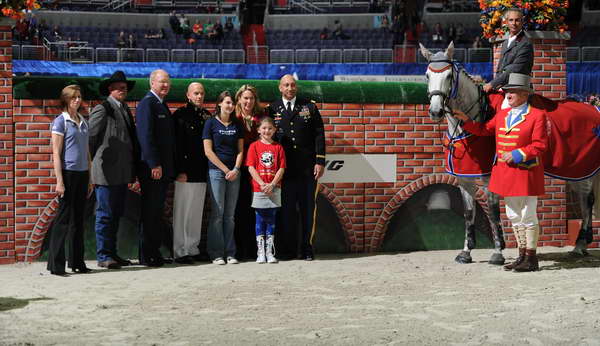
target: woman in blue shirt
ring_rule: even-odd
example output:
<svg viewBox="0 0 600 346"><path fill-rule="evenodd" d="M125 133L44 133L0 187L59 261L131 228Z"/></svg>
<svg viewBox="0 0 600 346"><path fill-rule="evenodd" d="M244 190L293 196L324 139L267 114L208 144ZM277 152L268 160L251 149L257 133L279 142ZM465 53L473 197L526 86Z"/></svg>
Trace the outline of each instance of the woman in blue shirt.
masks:
<svg viewBox="0 0 600 346"><path fill-rule="evenodd" d="M63 112L52 121L52 154L54 170L56 177L56 192L60 202L49 237L48 261L47 268L53 275L68 276L65 271L65 239L69 236L69 267L73 272L86 273L90 272L84 261L84 254L83 221L86 198L92 190L89 181L89 165L88 126L82 115L78 111L82 103L81 88L76 85L69 85L62 90L60 98Z"/></svg>
<svg viewBox="0 0 600 346"><path fill-rule="evenodd" d="M234 217L240 184L240 170L243 160L243 129L233 113L235 105L229 92L225 91L218 96L215 115L206 121L203 131L203 139L205 154L209 161L208 175L209 179L209 187L211 198L211 220L208 231L208 238L207 251L214 264L237 264L235 240L233 235L234 229Z"/></svg>

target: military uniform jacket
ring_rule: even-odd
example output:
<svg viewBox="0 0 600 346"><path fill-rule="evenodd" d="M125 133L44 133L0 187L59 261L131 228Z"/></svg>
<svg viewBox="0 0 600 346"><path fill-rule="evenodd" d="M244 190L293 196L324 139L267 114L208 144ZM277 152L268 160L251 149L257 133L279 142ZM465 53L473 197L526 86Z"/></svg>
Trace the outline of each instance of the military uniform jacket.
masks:
<svg viewBox="0 0 600 346"><path fill-rule="evenodd" d="M206 177L208 169L208 164L204 149L202 135L205 121L211 116L209 111L204 108L200 108L188 102L188 104L176 110L173 115L175 123L176 143L176 174L185 173L187 176L187 182L206 182Z"/></svg>
<svg viewBox="0 0 600 346"><path fill-rule="evenodd" d="M525 35L524 31L521 31L517 36L510 46L508 46L508 36L502 44L501 51L501 58L498 64L495 78L490 82L495 89L499 88L503 85L507 84L510 73L518 73L527 75L531 75L534 57L533 54L533 45Z"/></svg>
<svg viewBox="0 0 600 346"><path fill-rule="evenodd" d="M502 196L538 196L544 194L544 169L542 159L543 155L547 148L548 136L546 112L529 106L526 111L519 115L512 124L508 123L510 119L509 114L510 108L498 112L495 116L485 124L469 121L464 124L463 128L473 134L485 136L495 135L497 159L492 171L489 187L490 191L494 192ZM511 152L513 159L511 163L505 162L501 157L504 152Z"/></svg>
<svg viewBox="0 0 600 346"><path fill-rule="evenodd" d="M288 112L281 99L275 102L268 107L269 116L273 117L277 130L275 138L283 147L285 152L287 165L285 177L312 177L314 174L314 164L325 165L325 139L323 122L318 109L314 103L301 100L297 98L291 113Z"/></svg>
<svg viewBox="0 0 600 346"><path fill-rule="evenodd" d="M150 169L160 166L162 167L163 179L175 178L175 145L174 122L168 106L160 101L152 92L148 92L145 97L141 100L136 109L137 133L141 149L142 171L140 174L144 174L146 179L150 177Z"/></svg>
<svg viewBox="0 0 600 346"><path fill-rule="evenodd" d="M134 120L127 105L110 97L105 102L94 107L90 115L89 143L92 162L91 180L94 184L105 185L119 185L134 182L136 165L139 160L139 151Z"/></svg>

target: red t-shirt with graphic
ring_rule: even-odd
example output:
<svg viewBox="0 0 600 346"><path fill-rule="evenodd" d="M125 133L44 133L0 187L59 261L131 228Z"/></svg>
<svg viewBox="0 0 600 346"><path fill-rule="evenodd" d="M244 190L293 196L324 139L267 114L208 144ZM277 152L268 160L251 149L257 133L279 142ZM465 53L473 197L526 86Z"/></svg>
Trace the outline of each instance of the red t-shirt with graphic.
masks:
<svg viewBox="0 0 600 346"><path fill-rule="evenodd" d="M266 183L272 182L277 172L281 168L286 168L285 155L283 148L279 143L275 142L271 144L266 144L258 140L250 144L246 159L246 166L251 166L255 168L262 180ZM250 178L251 179L254 192L261 192L260 186L254 179ZM281 181L277 186L281 187Z"/></svg>

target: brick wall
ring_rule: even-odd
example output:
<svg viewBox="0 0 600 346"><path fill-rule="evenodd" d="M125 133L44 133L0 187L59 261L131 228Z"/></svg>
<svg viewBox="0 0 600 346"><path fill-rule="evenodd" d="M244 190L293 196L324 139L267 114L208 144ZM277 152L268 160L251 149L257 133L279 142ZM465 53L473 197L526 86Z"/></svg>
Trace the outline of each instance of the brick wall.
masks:
<svg viewBox="0 0 600 346"><path fill-rule="evenodd" d="M319 104L326 128L328 153L397 153L397 183L329 183L321 185L321 193L335 208L353 253L376 251L384 238L388 222L402 203L422 188L431 184L442 183L456 185L456 179L444 173L442 148L440 144L441 131L445 129L444 125L432 123L427 116L426 105L340 104ZM50 136L49 125L54 116L59 113L56 100L14 100L16 200L15 219L16 261L34 260L39 254L41 243L53 216L57 204L53 194L54 180L50 156ZM541 245L564 246L567 240L565 186L563 182L555 179L546 179L547 195L540 199L539 209L542 228ZM509 222L504 219L509 247L516 245L509 228ZM485 195L479 190L478 200L486 210ZM599 247L597 239L591 246ZM134 109L137 103L133 102L129 106ZM171 104L175 109L179 104Z"/></svg>
<svg viewBox="0 0 600 346"><path fill-rule="evenodd" d="M12 117L12 39L10 27L10 20L0 17L0 264L11 263L15 261L14 198L13 156L14 140L14 127Z"/></svg>

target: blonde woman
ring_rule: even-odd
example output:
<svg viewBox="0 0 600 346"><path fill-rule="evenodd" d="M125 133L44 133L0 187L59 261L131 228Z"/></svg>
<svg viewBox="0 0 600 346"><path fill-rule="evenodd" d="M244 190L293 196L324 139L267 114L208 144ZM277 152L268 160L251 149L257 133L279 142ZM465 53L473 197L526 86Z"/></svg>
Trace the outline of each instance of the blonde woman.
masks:
<svg viewBox="0 0 600 346"><path fill-rule="evenodd" d="M255 237L255 214L251 208L249 208L252 202L252 179L247 166L242 166L241 171L240 191L236 209L235 236L239 259L255 259L257 252ZM246 157L250 144L258 140L258 127L261 119L265 114L261 106L256 88L247 84L240 87L235 95L236 109L235 113L239 122L243 125L244 139L244 157Z"/></svg>
<svg viewBox="0 0 600 346"><path fill-rule="evenodd" d="M91 190L89 182L89 165L88 126L82 115L78 112L82 102L81 88L76 85L69 85L62 90L60 100L64 111L55 118L52 124L52 154L56 183L55 191L60 200L60 204L50 233L47 269L54 275L68 276L65 270L65 240L69 236L69 268L78 273L88 273L92 271L86 267L84 260L84 233L83 221L86 198Z"/></svg>

